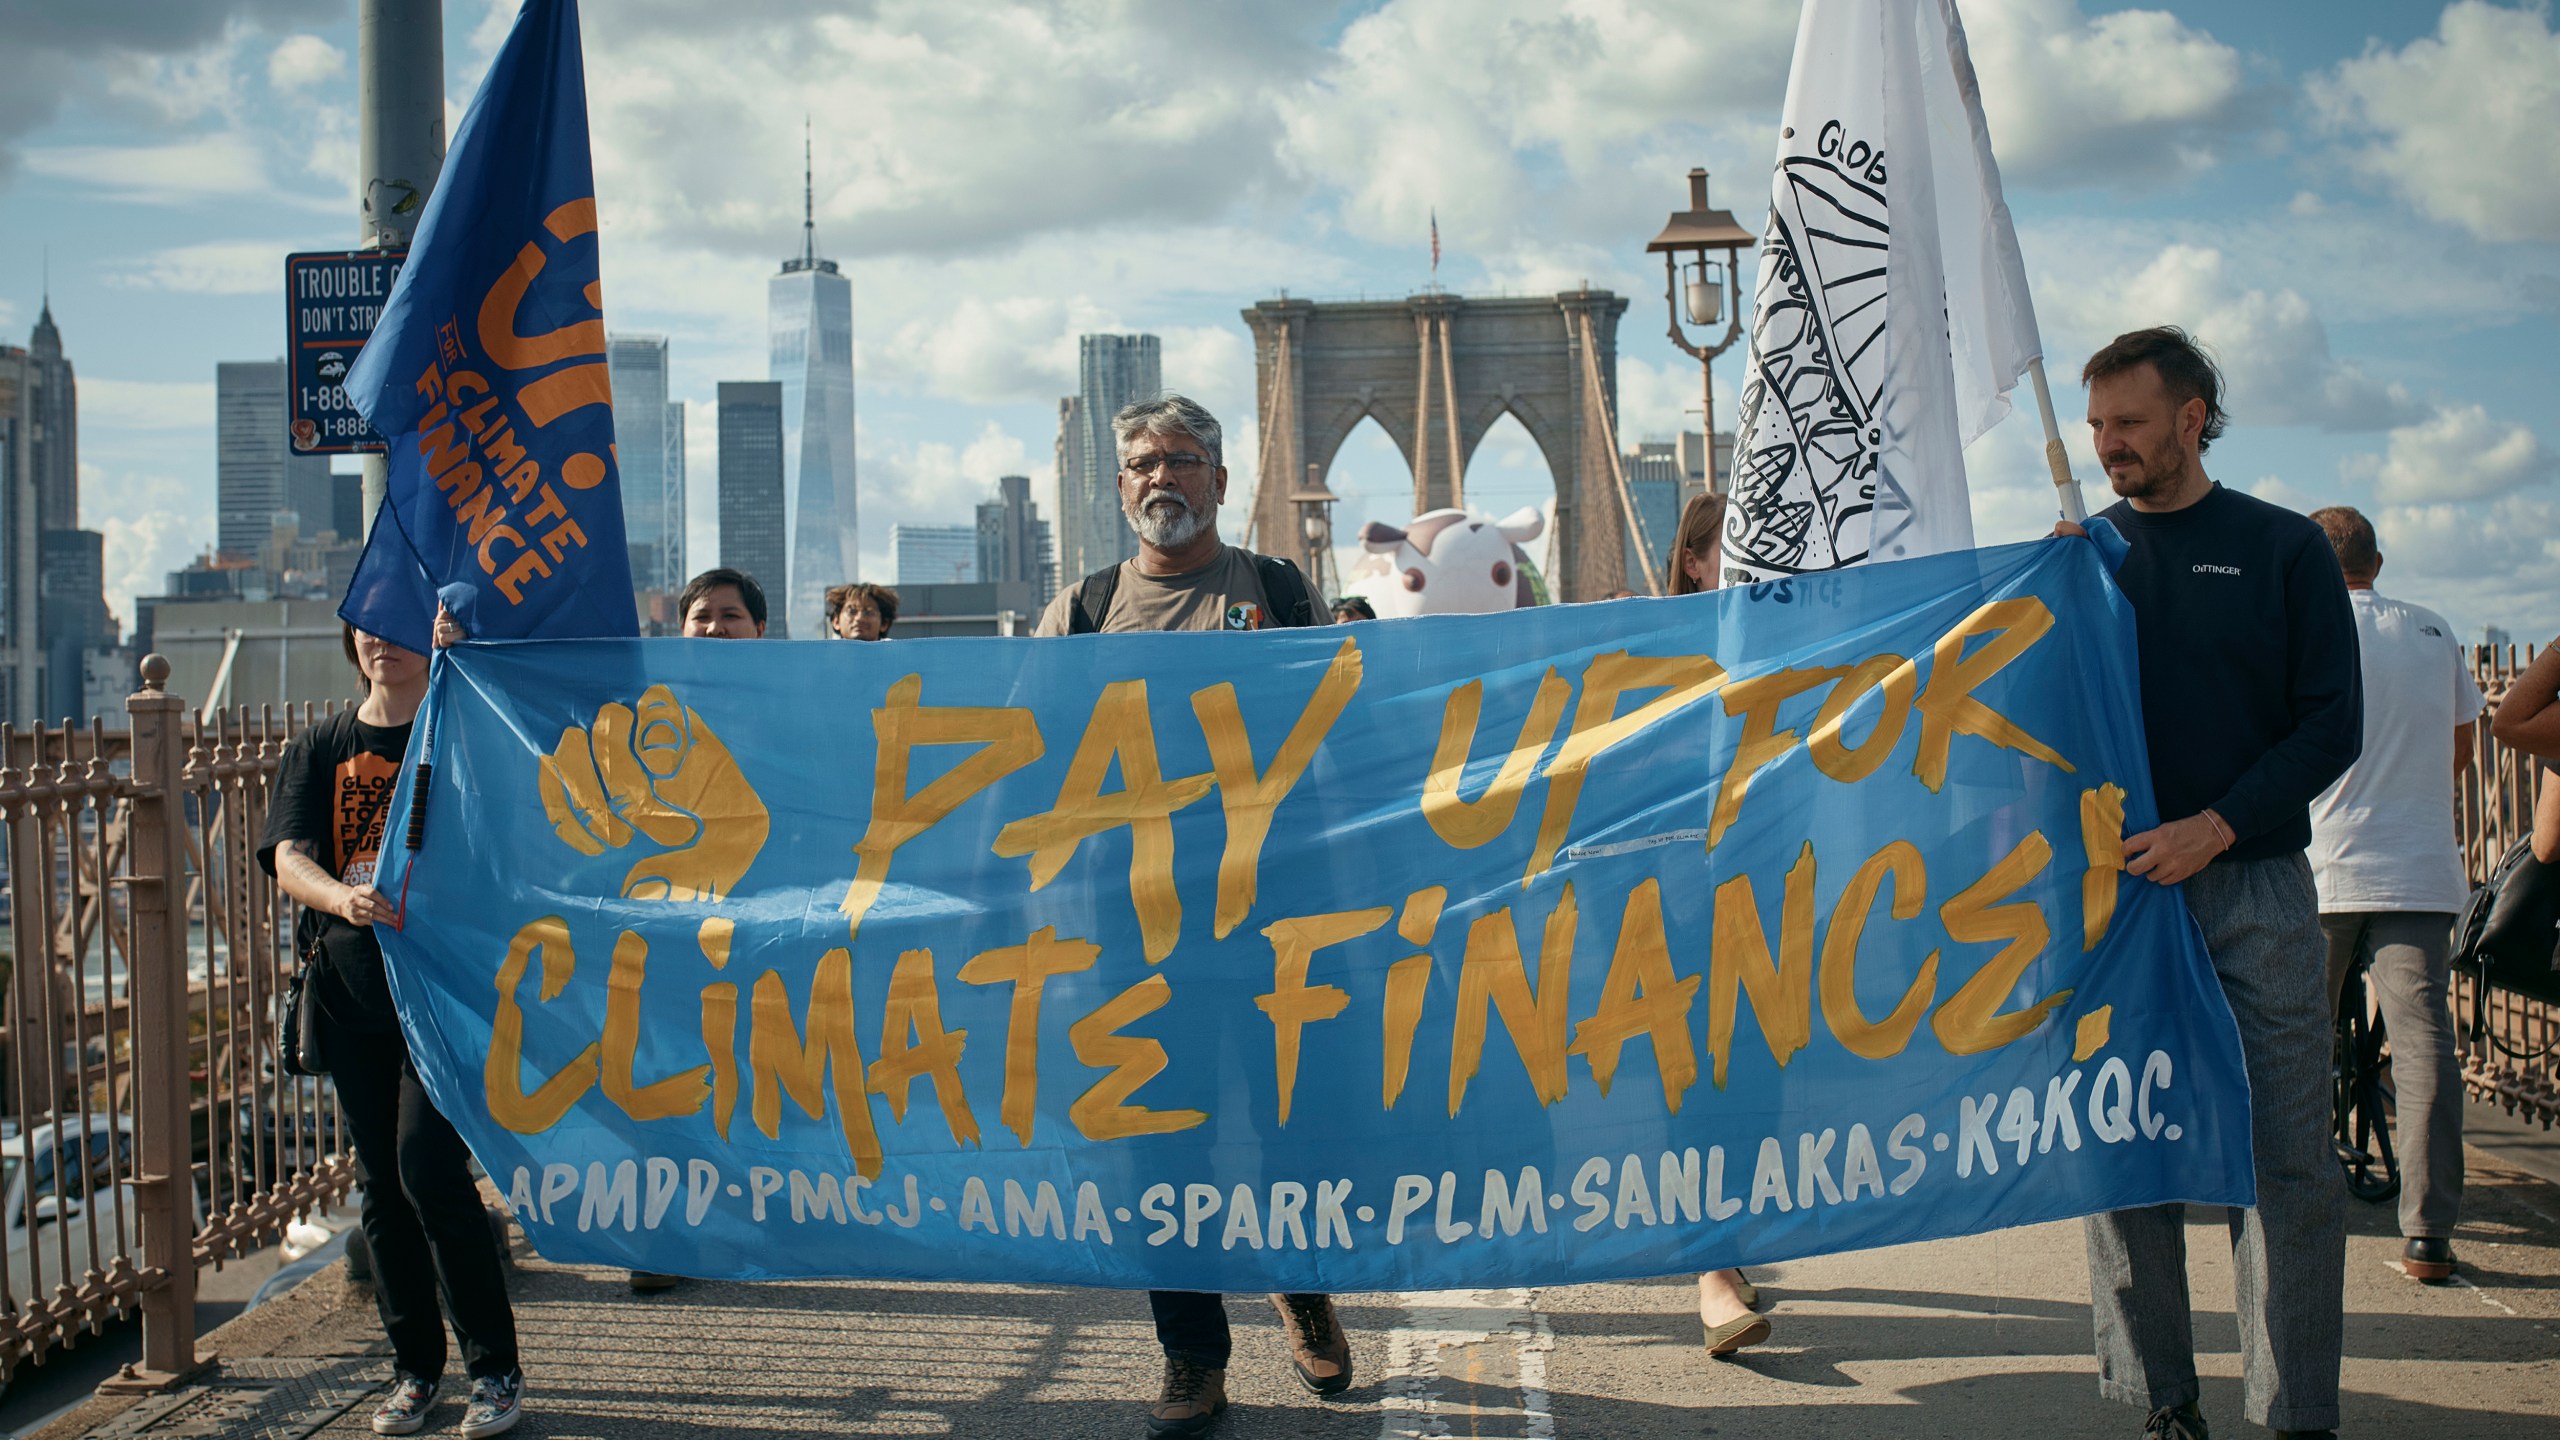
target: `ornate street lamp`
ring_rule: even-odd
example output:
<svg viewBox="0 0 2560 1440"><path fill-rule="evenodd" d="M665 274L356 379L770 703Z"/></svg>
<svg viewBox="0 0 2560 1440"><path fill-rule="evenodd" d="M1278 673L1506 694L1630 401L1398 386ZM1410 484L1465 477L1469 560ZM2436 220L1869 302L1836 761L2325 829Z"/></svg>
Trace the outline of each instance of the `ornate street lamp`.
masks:
<svg viewBox="0 0 2560 1440"><path fill-rule="evenodd" d="M1331 516L1332 508L1339 498L1326 489L1320 465L1311 463L1306 466L1304 487L1290 493L1288 499L1296 510L1305 559L1304 572L1317 590L1320 604L1328 604L1336 596Z"/></svg>
<svg viewBox="0 0 2560 1440"><path fill-rule="evenodd" d="M1663 253L1666 266L1666 300L1670 313L1670 337L1681 350L1702 362L1706 492L1719 493L1714 452L1712 361L1734 343L1739 334L1737 264L1739 251L1755 244L1755 237L1740 227L1730 212L1708 207L1706 171L1701 167L1689 170L1690 209L1673 213L1665 227L1646 247L1648 253ZM1726 326L1723 338L1708 346L1691 343L1683 327L1684 309L1687 322L1707 332L1721 320Z"/></svg>

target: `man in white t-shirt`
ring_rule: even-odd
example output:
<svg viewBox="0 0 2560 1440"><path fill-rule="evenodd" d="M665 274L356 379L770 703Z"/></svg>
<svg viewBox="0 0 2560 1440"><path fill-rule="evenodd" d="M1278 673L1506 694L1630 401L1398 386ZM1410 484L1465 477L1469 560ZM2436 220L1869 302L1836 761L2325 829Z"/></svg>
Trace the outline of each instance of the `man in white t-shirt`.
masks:
<svg viewBox="0 0 2560 1440"><path fill-rule="evenodd" d="M2352 507L2331 507L2313 513L2339 557L2358 627L2364 698L2364 745L2359 759L2313 805L2312 859L2327 943L2332 1006L2356 957L2363 955L2393 1053L2405 1271L2423 1281L2447 1280L2455 1265L2450 1239L2458 1219L2463 1173L2461 1131L2463 1092L2448 993L2451 924L2469 894L2454 828L2455 783L2472 759L2473 731L2484 702L2450 624L2431 610L2383 596L2372 587L2383 562L2372 525Z"/></svg>

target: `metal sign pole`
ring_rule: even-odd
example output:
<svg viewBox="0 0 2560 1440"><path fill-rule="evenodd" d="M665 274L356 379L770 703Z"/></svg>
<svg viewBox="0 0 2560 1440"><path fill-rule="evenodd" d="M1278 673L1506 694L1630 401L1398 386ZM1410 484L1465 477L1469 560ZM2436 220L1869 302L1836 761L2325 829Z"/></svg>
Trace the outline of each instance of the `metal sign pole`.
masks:
<svg viewBox="0 0 2560 1440"><path fill-rule="evenodd" d="M358 0L359 167L359 243L372 248L407 248L439 173L446 148L442 0ZM382 455L366 455L362 460L364 525L368 535L387 488L387 461Z"/></svg>

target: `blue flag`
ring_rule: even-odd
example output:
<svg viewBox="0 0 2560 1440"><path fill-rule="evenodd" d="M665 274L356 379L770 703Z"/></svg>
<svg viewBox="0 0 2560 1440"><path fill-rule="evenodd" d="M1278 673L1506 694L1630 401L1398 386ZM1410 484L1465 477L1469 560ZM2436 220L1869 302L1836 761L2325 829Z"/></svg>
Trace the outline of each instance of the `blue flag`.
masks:
<svg viewBox="0 0 2560 1440"><path fill-rule="evenodd" d="M579 27L574 0L528 0L466 115L379 326L344 380L351 402L388 442L388 493L339 614L354 626L418 651L429 648L439 589L466 585L477 638L611 637L637 634L614 445Z"/></svg>
<svg viewBox="0 0 2560 1440"><path fill-rule="evenodd" d="M1237 1291L1431 1289L1620 1280L1887 1245L2171 1201L2252 1202L2248 1086L2233 1018L2178 890L2124 874L2121 836L2155 825L2130 609L2089 544L2050 540L1684 597L1266 632L805 644L664 639L458 646L436 670L423 716L436 761L405 776L391 813L430 787L422 848L388 850L380 885L406 899L404 928L379 931L416 1068L546 1258L714 1277L863 1276Z"/></svg>

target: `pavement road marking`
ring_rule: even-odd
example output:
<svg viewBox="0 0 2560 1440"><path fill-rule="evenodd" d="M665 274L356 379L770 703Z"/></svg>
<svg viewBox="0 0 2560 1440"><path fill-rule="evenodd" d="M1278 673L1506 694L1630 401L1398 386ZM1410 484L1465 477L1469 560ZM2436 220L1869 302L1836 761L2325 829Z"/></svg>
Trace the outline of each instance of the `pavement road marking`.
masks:
<svg viewBox="0 0 2560 1440"><path fill-rule="evenodd" d="M1535 1289L1512 1289L1399 1294L1405 1317L1388 1337L1388 1365L1381 1403L1381 1440L1424 1440L1428 1437L1515 1437L1519 1440L1554 1440L1556 1431L1547 1384L1547 1358L1556 1346L1552 1328L1537 1307ZM1517 1397L1514 1405L1487 1404L1484 1398L1490 1389ZM1461 1394L1447 1394L1452 1379L1460 1383Z"/></svg>

